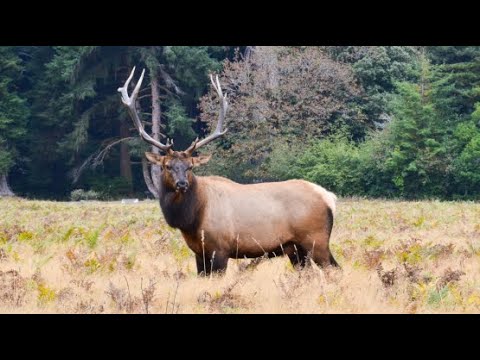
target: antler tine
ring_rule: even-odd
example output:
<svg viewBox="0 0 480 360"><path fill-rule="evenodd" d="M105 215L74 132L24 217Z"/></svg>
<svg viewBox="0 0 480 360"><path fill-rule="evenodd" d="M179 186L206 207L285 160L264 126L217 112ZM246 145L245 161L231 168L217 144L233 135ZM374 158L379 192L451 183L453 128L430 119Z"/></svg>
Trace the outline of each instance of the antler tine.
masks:
<svg viewBox="0 0 480 360"><path fill-rule="evenodd" d="M198 136L192 143L185 151L185 153L190 154L188 155L194 154L192 153L196 150L198 141L199 141L199 140Z"/></svg>
<svg viewBox="0 0 480 360"><path fill-rule="evenodd" d="M214 132L204 139L198 142L198 137L185 152L192 154L195 150L224 135L229 129L222 130L225 117L228 107L227 97L227 93L223 94L223 93L219 79L217 74L215 82L211 73L210 78L212 86L216 91L220 99L220 107L219 118Z"/></svg>
<svg viewBox="0 0 480 360"><path fill-rule="evenodd" d="M118 88L117 91L121 92L121 95L122 101L125 105L130 106L131 102L131 98L128 95L128 86L130 82L133 77L136 67L134 66L130 74L123 87Z"/></svg>
<svg viewBox="0 0 480 360"><path fill-rule="evenodd" d="M139 80L135 87L133 92L132 93L132 98L135 101L138 96L138 95L141 85L142 84L145 72L145 69L143 69ZM133 73L132 74L133 76Z"/></svg>
<svg viewBox="0 0 480 360"><path fill-rule="evenodd" d="M170 152L172 147L173 143L166 145L158 141L153 138L145 131L139 116L137 112L136 105L136 100L138 96L139 91L144 78L145 70L144 68L138 82L135 87L133 91L131 96L128 95L128 86L133 77L136 67L133 67L131 72L123 87L118 88L117 91L121 93L121 97L122 101L127 107L134 124L143 140L160 149L166 152Z"/></svg>
<svg viewBox="0 0 480 360"><path fill-rule="evenodd" d="M223 97L222 89L219 81L218 75L216 75L217 91L219 93L220 97Z"/></svg>

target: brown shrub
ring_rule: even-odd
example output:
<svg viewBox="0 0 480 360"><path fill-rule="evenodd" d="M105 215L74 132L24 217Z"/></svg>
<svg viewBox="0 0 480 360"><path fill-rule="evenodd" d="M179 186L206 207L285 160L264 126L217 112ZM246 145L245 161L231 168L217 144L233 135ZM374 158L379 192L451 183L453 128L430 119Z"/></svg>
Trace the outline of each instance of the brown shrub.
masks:
<svg viewBox="0 0 480 360"><path fill-rule="evenodd" d="M24 278L15 270L11 270L4 272L0 270L0 302L10 304L16 306L22 305L26 292L26 282Z"/></svg>

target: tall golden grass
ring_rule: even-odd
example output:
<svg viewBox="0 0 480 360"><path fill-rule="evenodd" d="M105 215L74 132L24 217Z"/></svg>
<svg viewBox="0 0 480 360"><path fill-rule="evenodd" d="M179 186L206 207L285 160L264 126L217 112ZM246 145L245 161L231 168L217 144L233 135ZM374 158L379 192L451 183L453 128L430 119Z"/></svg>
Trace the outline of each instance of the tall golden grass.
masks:
<svg viewBox="0 0 480 360"><path fill-rule="evenodd" d="M339 201L331 242L332 251L342 269L322 269L314 265L300 271L293 269L286 257L254 261L245 259L231 259L225 276L197 277L193 253L189 250L178 231L165 224L157 201L146 201L135 204L96 202L81 203L36 201L14 198L2 198L0 202L0 313L297 313L475 313L480 311L480 203L427 201L415 202L345 199Z"/></svg>

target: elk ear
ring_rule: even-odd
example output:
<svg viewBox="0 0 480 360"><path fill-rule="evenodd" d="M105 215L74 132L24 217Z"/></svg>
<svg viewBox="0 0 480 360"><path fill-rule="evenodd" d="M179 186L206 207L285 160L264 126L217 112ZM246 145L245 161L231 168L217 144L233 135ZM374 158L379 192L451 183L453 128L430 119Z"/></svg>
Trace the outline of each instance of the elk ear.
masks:
<svg viewBox="0 0 480 360"><path fill-rule="evenodd" d="M145 152L145 155L148 160L152 163L159 165L161 165L163 164L164 156L159 155L154 153L149 152Z"/></svg>
<svg viewBox="0 0 480 360"><path fill-rule="evenodd" d="M191 158L193 159L193 165L196 166L200 166L200 165L208 163L208 162L211 158L212 155L199 155L201 156Z"/></svg>

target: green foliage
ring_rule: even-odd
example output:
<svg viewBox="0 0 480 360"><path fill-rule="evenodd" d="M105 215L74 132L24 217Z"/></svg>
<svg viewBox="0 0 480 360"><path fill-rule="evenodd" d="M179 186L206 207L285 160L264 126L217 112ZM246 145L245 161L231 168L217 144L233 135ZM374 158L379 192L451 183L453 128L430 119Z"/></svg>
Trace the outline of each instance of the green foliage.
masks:
<svg viewBox="0 0 480 360"><path fill-rule="evenodd" d="M480 47L476 46L431 46L427 48L427 55L434 65L440 64L445 64L466 63L472 61L480 55Z"/></svg>
<svg viewBox="0 0 480 360"><path fill-rule="evenodd" d="M459 156L454 160L446 156L447 150L453 146L444 142L445 134L441 125L442 119L437 112L432 94L435 94L428 81L428 64L425 65L421 84L403 82L397 84L397 93L392 98L389 105L392 114L392 119L383 131L369 136L365 142L357 145L340 135L332 136L328 139L313 141L301 154L299 149L291 151L284 145L277 145L271 155L269 171L276 179L301 178L317 183L341 195L359 195L414 198L425 197L451 197L453 192L460 193L461 187L450 190L448 175L453 172L458 184L463 184L464 189L470 189L469 195L475 194L479 184L479 165L480 159L478 130L473 122L461 123L457 128L455 135Z"/></svg>
<svg viewBox="0 0 480 360"><path fill-rule="evenodd" d="M168 110L166 111L165 116L168 122L168 129L167 133L171 138L180 136L186 140L182 141L187 143L195 140L195 133L192 127L193 123L193 119L189 118L185 110L182 106L178 101L172 101L169 106Z"/></svg>
<svg viewBox="0 0 480 360"><path fill-rule="evenodd" d="M6 140L0 139L0 174L6 174L12 166L14 164L14 160L12 152L9 149L6 145Z"/></svg>
<svg viewBox="0 0 480 360"><path fill-rule="evenodd" d="M209 81L207 76L209 72L220 70L220 63L211 56L211 51L215 52L219 51L215 47L199 46L194 47L190 46L165 46L164 53L167 68L171 69L176 79L178 79L182 89L192 89L191 95L196 101L201 96Z"/></svg>
<svg viewBox="0 0 480 360"><path fill-rule="evenodd" d="M32 232L28 231L23 231L17 235L17 241L22 242L27 242L33 239L34 235Z"/></svg>
<svg viewBox="0 0 480 360"><path fill-rule="evenodd" d="M86 235L86 239L85 239L88 246L93 249L94 248L96 247L98 240L100 232L100 229L95 229L97 230L89 231Z"/></svg>
<svg viewBox="0 0 480 360"><path fill-rule="evenodd" d="M445 171L446 162L441 160L446 150L441 140L441 136L437 131L437 118L434 107L426 96L421 94L421 89L418 85L407 83L399 83L398 88L399 95L394 99L392 105L395 116L390 125L390 130L388 134L391 150L386 157L386 169L391 172L393 181L400 192L400 195L408 197L418 197L420 193L431 197L436 194L445 194L442 187L441 176Z"/></svg>
<svg viewBox="0 0 480 360"><path fill-rule="evenodd" d="M469 118L475 109L475 103L480 102L480 51L475 58L470 61L438 65L433 73L434 87L433 92L435 105L443 121L443 126L445 130L451 132L459 122L464 121Z"/></svg>
<svg viewBox="0 0 480 360"><path fill-rule="evenodd" d="M296 175L313 182L321 185L341 195L352 195L357 194L360 190L360 179L358 175L359 153L358 147L341 135L323 140L314 142L303 154L299 156L297 161L293 170L298 169Z"/></svg>
<svg viewBox="0 0 480 360"><path fill-rule="evenodd" d="M419 49L414 47L404 46L338 46L336 47L326 47L326 51L334 58L340 61L351 64L353 71L365 90L366 96L357 100L366 114L370 123L380 124L384 122L387 106L395 89L395 83L402 81L416 81L418 78L420 65L419 58Z"/></svg>
<svg viewBox="0 0 480 360"><path fill-rule="evenodd" d="M252 181L252 179L258 180L260 173L265 173L256 164L245 157L237 159L237 161L233 162L230 157L226 157L222 154L216 153L216 150L209 150L214 152L212 159L205 165L195 169L194 172L201 176L215 175L224 177L242 183L248 183ZM271 173L266 175L271 176Z"/></svg>
<svg viewBox="0 0 480 360"><path fill-rule="evenodd" d="M119 199L128 195L130 191L130 185L126 179L122 177L110 177L102 175L95 175L97 176L92 176L87 179L86 184L95 192L100 195L101 200L115 200Z"/></svg>
<svg viewBox="0 0 480 360"><path fill-rule="evenodd" d="M267 172L276 180L287 180L302 177L302 168L297 160L302 153L302 146L294 143L276 143L273 148L267 163Z"/></svg>
<svg viewBox="0 0 480 360"><path fill-rule="evenodd" d="M414 198L479 199L480 192L480 46L448 46L414 47L402 46L250 47L249 61L244 61L244 48L196 46L69 46L21 47L0 46L0 175L7 174L15 193L26 196L68 198L76 187L86 189L78 198L89 199L88 191L93 191L100 199L114 199L146 191L140 160L150 147L139 139L116 90L124 82L133 66L147 69L138 104L147 131L151 132L152 80L158 83L161 131L175 140L176 149L187 147L195 137L204 137L218 118L218 98L209 85L208 74L221 72L220 80L225 91L229 93L229 111L226 119L227 135L204 150L215 155L207 166L194 170L199 174L216 174L242 182L246 182L302 178L316 182L341 195ZM95 163L95 155L106 148L104 156ZM109 145L125 137L134 137L130 141ZM71 174L80 174L75 185Z"/></svg>
<svg viewBox="0 0 480 360"><path fill-rule="evenodd" d="M186 243L182 241L178 241L178 239L173 238L170 242L170 251L173 256L177 262L177 263L181 264L186 261L191 257L192 253L190 249L184 244Z"/></svg>
<svg viewBox="0 0 480 360"><path fill-rule="evenodd" d="M459 189L460 194L466 197L474 195L479 198L480 194L480 131L477 129L475 134L463 149L459 156L454 162L454 173L458 182L460 187Z"/></svg>
<svg viewBox="0 0 480 360"><path fill-rule="evenodd" d="M360 196L365 195L391 197L393 183L389 183L388 176L382 167L385 163L379 150L384 148L381 139L373 136L367 141L359 145L348 139L343 135L335 135L325 139L313 141L308 146L300 145L293 149L283 144L276 145L268 162L269 166L268 171L275 180L282 180L300 178L316 183L340 195L347 196Z"/></svg>
<svg viewBox="0 0 480 360"><path fill-rule="evenodd" d="M82 189L77 189L72 191L70 195L70 199L73 201L88 200L99 200L101 196L101 194L95 191L91 190L86 191Z"/></svg>
<svg viewBox="0 0 480 360"><path fill-rule="evenodd" d="M101 264L99 262L96 258L92 258L85 261L84 265L86 268L88 273L91 274L92 274L101 268Z"/></svg>
<svg viewBox="0 0 480 360"><path fill-rule="evenodd" d="M195 102L208 86L208 73L213 70L219 70L221 58L229 51L227 47L174 47L152 46L133 47L125 46L55 46L51 47L25 47L20 50L27 60L24 84L26 89L25 93L32 111L29 147L23 150L25 155L25 168L17 174L28 173L28 177L14 176L23 194L66 197L74 187L72 174L80 174L79 182L85 181L85 174L104 175L112 179L122 174L128 182L132 182L125 168L129 166L125 153L119 151L120 146L130 148L130 142L119 143L108 150L99 163L95 163L94 156L107 145L123 137L138 135L121 103L117 89L126 79L132 66L147 67L146 77L142 87L142 95L139 102L142 120L149 121L148 114L152 104L150 82L154 76L158 83L162 130L174 137L179 147L188 144L203 130L193 122L198 112ZM0 169L11 168L16 156L12 142L4 142L1 133L0 138ZM144 144L140 152L138 146L131 148L132 161L136 162L146 149ZM111 192L99 186L107 197L118 196L119 183ZM0 65L3 60L12 68L16 63L0 53ZM146 185L142 181L133 181L137 192L144 190ZM130 125L126 132L120 126L125 121ZM5 121L0 117L0 132ZM0 93L3 84L0 74ZM0 115L2 114L2 101L0 101ZM20 109L20 106L9 106L13 109ZM15 127L9 126L9 131L13 131ZM145 128L150 131L148 123Z"/></svg>
<svg viewBox="0 0 480 360"><path fill-rule="evenodd" d="M23 143L27 128L27 121L29 113L25 98L19 92L18 82L22 81L22 74L24 65L18 54L18 49L15 47L0 47L0 174L7 174L14 164L19 155L17 147Z"/></svg>
<svg viewBox="0 0 480 360"><path fill-rule="evenodd" d="M339 139L335 141L330 139L316 142L299 160L299 165L302 169L304 179L320 184L328 189L334 189L339 195L353 195L359 192L358 175L356 171L359 156L357 147L353 144L344 139Z"/></svg>
<svg viewBox="0 0 480 360"><path fill-rule="evenodd" d="M124 265L126 269L131 270L134 268L136 261L136 254L134 253L132 253L128 255L124 261Z"/></svg>
<svg viewBox="0 0 480 360"><path fill-rule="evenodd" d="M358 98L362 96L362 90L358 85L350 66L331 59L318 47L265 47L256 48L248 62L236 61L226 62L221 80L224 88L230 95L229 111L226 126L230 129L228 139L217 143L215 152L220 156L212 160L223 162L218 167L223 168L241 169L243 173L240 177L245 181L254 181L271 177L265 170L265 165L273 151L276 143L304 143L310 138L320 138L333 133L342 128L347 128L356 133L359 128L365 128L365 117L357 103ZM211 127L215 126L218 116L218 98L212 89L201 101L202 118Z"/></svg>
<svg viewBox="0 0 480 360"><path fill-rule="evenodd" d="M57 297L56 291L42 283L38 284L37 291L38 289L38 294L37 296L39 303L44 305L51 302L55 301Z"/></svg>
<svg viewBox="0 0 480 360"><path fill-rule="evenodd" d="M367 47L363 49L362 53L354 63L353 68L360 80L369 91L374 91L377 93L384 92L392 92L395 87L395 83L399 81L414 80L417 78L418 65L418 50L412 47L400 46L376 46L374 47Z"/></svg>
<svg viewBox="0 0 480 360"><path fill-rule="evenodd" d="M446 299L449 294L449 288L450 287L446 286L439 290L435 289L433 289L428 293L428 297L427 302L430 306L436 307L440 306L442 302Z"/></svg>
<svg viewBox="0 0 480 360"><path fill-rule="evenodd" d="M363 142L353 141L351 127L340 127L325 139L311 137L307 142L292 141L285 135L271 145L271 149L263 163L250 165L244 158L239 156L234 166L228 166L225 161L218 160L213 163L226 174L241 178L253 171L263 174L263 179L285 180L295 178L302 178L319 184L341 195L346 195L417 198L453 198L478 196L480 187L480 154L479 149L480 105L474 108L465 104L472 101L477 94L476 75L466 74L476 69L474 56L469 63L450 68L456 71L446 75L443 68L431 66L424 50L398 47L394 49L389 47L380 49L363 48L347 51L340 49L328 49L334 57L351 64L365 87L369 98L386 116L387 122L376 131L369 134ZM462 89L457 99L451 89ZM383 100L375 99L376 94L381 95ZM248 152L246 147L243 154Z"/></svg>

